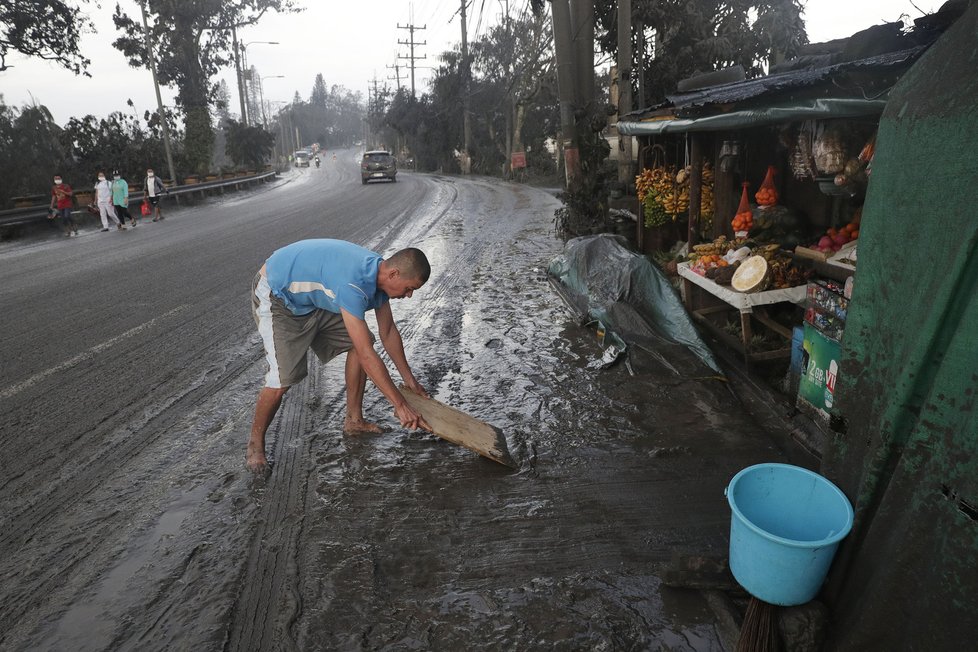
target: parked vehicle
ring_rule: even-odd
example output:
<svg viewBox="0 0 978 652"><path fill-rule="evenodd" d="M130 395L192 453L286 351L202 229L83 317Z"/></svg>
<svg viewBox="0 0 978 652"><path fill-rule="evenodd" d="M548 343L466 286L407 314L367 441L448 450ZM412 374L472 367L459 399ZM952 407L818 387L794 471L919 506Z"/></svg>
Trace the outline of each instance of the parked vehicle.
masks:
<svg viewBox="0 0 978 652"><path fill-rule="evenodd" d="M364 153L361 163L361 179L363 184L367 184L369 180L378 179L388 179L393 182L396 182L397 164L395 157L389 152L385 150L372 150Z"/></svg>

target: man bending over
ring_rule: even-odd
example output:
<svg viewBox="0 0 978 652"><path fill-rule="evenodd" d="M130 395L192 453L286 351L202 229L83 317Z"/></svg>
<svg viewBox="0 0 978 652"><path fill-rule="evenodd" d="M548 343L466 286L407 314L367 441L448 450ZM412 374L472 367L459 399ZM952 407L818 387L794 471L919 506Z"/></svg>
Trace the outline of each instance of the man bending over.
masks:
<svg viewBox="0 0 978 652"><path fill-rule="evenodd" d="M430 427L419 413L408 404L392 380L387 368L373 347L375 339L364 321L366 311L375 310L381 342L408 388L423 395L428 394L415 378L406 359L400 334L393 319L389 299L409 297L426 282L430 274L429 262L423 252L413 248L403 249L387 259L355 244L333 239L302 240L275 251L254 277L252 299L253 314L261 336L269 369L258 397L246 458L247 467L257 473L265 473L268 467L265 452L265 434L287 390L307 375L307 351L311 348L323 363L346 351L345 378L347 393L344 433L381 432L379 426L364 419L362 409L366 378L370 379L393 405L395 415L402 426L413 429Z"/></svg>

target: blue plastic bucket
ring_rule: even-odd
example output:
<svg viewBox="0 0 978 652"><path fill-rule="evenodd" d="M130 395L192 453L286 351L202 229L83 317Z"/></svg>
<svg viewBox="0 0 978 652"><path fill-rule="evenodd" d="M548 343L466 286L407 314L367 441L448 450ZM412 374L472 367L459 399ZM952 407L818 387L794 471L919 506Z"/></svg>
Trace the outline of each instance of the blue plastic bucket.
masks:
<svg viewBox="0 0 978 652"><path fill-rule="evenodd" d="M732 511L730 535L730 568L736 580L752 595L768 603L785 606L806 603L815 597L824 581L839 543L852 530L853 508L840 489L820 475L803 468L785 464L767 463L745 468L734 476L725 492Z"/></svg>

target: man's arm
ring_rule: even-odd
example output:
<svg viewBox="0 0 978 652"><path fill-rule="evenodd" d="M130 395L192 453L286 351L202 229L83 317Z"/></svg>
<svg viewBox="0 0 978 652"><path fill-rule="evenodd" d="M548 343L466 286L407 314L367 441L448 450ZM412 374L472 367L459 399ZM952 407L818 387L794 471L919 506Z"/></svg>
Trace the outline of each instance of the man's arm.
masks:
<svg viewBox="0 0 978 652"><path fill-rule="evenodd" d="M365 322L341 308L341 315L360 362L367 376L393 405L395 415L403 426L413 429L420 427L430 428L422 416L411 407L394 384L386 367L378 354L373 348L369 332Z"/></svg>
<svg viewBox="0 0 978 652"><path fill-rule="evenodd" d="M405 385L416 393L429 397L428 393L415 378L406 358L403 347L403 342L393 318L390 303L386 302L375 310L381 342L400 374Z"/></svg>

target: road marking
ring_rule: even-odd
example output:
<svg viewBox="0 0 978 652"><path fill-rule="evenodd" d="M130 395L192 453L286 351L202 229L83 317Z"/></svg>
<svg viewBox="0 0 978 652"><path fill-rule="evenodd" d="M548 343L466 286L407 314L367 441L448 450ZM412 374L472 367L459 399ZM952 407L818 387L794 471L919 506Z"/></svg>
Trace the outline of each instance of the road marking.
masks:
<svg viewBox="0 0 978 652"><path fill-rule="evenodd" d="M189 305L182 305L137 326L124 333L99 344L81 353L58 365L34 375L18 384L9 387L0 392L0 400L5 400L38 383L52 375L61 372L93 358L98 354L126 338L136 335L149 328L157 322L169 317L189 307Z"/></svg>

